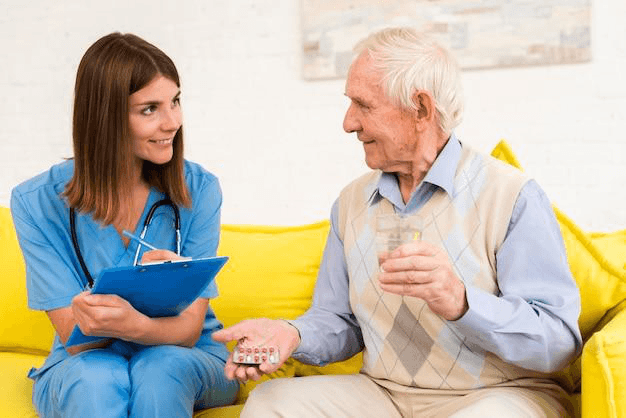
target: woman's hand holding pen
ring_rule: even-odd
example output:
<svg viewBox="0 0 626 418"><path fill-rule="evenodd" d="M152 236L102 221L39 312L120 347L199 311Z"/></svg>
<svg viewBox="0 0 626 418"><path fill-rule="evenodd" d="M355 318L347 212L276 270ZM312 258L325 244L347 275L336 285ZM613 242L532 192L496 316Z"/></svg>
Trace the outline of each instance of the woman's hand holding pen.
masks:
<svg viewBox="0 0 626 418"><path fill-rule="evenodd" d="M184 260L191 259L188 257L183 257L178 254L168 250L159 249L154 246L140 237L133 234L126 230L122 230L122 235L136 241L141 245L143 245L151 249L151 251L148 251L143 254L141 262L143 264L153 262L161 262L179 260Z"/></svg>
<svg viewBox="0 0 626 418"><path fill-rule="evenodd" d="M152 262L166 261L175 260L180 260L185 259L185 257L179 256L175 252L167 250L161 249L154 249L156 250L146 251L143 255L141 261L142 264Z"/></svg>

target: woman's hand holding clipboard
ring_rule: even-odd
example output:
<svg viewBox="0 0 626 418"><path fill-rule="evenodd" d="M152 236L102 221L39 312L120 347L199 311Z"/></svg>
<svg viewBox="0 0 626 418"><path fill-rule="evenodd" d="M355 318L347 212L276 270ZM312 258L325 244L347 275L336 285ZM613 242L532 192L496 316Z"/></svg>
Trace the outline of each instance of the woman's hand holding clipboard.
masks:
<svg viewBox="0 0 626 418"><path fill-rule="evenodd" d="M97 295L115 295L130 305L126 306L116 299L110 299L106 302L111 304L121 312L131 307L135 310L151 318L173 316L177 315L192 303L210 283L228 260L228 257L212 257L192 260L188 259L180 259L175 253L165 250L154 250L146 253L142 260L147 264L111 268L101 271L94 283L94 286L89 295L84 295L87 299ZM67 347L79 344L91 343L107 337L98 335L88 336L81 332L81 327L76 326L65 345ZM163 256L167 254L176 256L163 261ZM157 263L150 262L153 258Z"/></svg>

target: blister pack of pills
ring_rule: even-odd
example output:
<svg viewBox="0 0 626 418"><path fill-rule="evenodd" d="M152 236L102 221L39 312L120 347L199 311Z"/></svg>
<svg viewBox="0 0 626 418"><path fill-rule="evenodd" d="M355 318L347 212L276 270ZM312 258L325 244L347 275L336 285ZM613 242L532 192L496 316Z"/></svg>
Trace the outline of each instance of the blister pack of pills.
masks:
<svg viewBox="0 0 626 418"><path fill-rule="evenodd" d="M247 347L241 347L238 345L234 348L232 360L235 364L248 365L253 365L251 366L259 365L264 362L268 362L272 364L275 364L279 362L279 354L278 349L271 347L261 347L257 346Z"/></svg>

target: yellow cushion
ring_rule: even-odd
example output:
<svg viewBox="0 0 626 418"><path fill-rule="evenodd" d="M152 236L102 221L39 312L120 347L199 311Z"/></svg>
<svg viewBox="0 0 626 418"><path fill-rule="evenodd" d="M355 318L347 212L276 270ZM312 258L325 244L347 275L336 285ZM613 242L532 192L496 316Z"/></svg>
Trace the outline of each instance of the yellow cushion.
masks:
<svg viewBox="0 0 626 418"><path fill-rule="evenodd" d="M555 207L555 213L560 223L567 252L569 265L581 293L581 313L579 319L579 325L584 339L588 338L598 322L608 310L626 298L626 271L622 265L618 265L614 262L621 255L623 261L626 250L626 245L616 245L611 248L599 249L595 242L581 231L576 225L559 210Z"/></svg>
<svg viewBox="0 0 626 418"><path fill-rule="evenodd" d="M587 234L594 245L603 256L605 258L613 265L617 267L621 266L626 271L626 251L624 250L626 247L626 229L618 231L606 233L607 232L593 232Z"/></svg>
<svg viewBox="0 0 626 418"><path fill-rule="evenodd" d="M45 359L45 356L25 354L0 352L0 418L33 418L37 417L36 413L31 401L32 387L32 381L26 376L31 367L38 367L42 365Z"/></svg>
<svg viewBox="0 0 626 418"><path fill-rule="evenodd" d="M623 230L613 234L586 234L571 220L557 208L553 206L554 211L562 232L570 269L581 293L581 313L579 319L579 325L584 339L588 338L595 326L605 313L626 297L626 271L624 267L626 248L626 235ZM505 141L501 141L492 152L493 156L520 169L521 167L510 148Z"/></svg>
<svg viewBox="0 0 626 418"><path fill-rule="evenodd" d="M45 313L27 309L25 269L22 255L17 240L9 208L0 207L0 253L3 261L0 265L0 287L2 291L2 303L0 303L0 351L18 351L28 353L43 354L48 352L51 347L54 334L53 328Z"/></svg>
<svg viewBox="0 0 626 418"><path fill-rule="evenodd" d="M329 227L328 220L314 224L291 227L230 225L222 225L220 243L218 254L231 257L216 279L220 295L211 304L217 316L227 327L245 319L264 317L271 318L294 319L302 314L310 307L316 279ZM295 376L295 360L289 360L273 375L263 377L262 382L270 378ZM259 382L250 381L243 385L237 401L242 402L247 398L248 394ZM228 348L232 350L234 343L230 343Z"/></svg>
<svg viewBox="0 0 626 418"><path fill-rule="evenodd" d="M309 308L325 242L329 227L329 222L325 221L309 225L290 227L252 226L222 225L218 254L231 257L216 279L220 295L211 303L219 319L228 327L244 319L260 317L294 319Z"/></svg>
<svg viewBox="0 0 626 418"><path fill-rule="evenodd" d="M615 417L621 417L626 416L626 398L624 390L626 386L626 340L625 336L626 324L626 309L622 309L603 329L593 335L585 345L582 357L583 372L582 387L582 416Z"/></svg>

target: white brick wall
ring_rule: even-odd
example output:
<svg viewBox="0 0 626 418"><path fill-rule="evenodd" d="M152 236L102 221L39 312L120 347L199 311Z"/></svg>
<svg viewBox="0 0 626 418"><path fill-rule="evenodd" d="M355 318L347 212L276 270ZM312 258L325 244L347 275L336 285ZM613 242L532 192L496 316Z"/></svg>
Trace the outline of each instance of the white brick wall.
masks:
<svg viewBox="0 0 626 418"><path fill-rule="evenodd" d="M325 219L341 187L366 169L359 143L340 129L346 105L342 80L306 82L300 78L300 0L164 1L84 1L4 0L0 6L0 92L0 205L8 205L11 187L71 154L71 106L75 69L85 49L99 37L114 30L134 32L159 46L173 58L181 72L188 158L199 162L220 177L224 192L223 221L229 223L297 224ZM542 185L554 202L586 230L626 229L626 171L623 167L626 150L621 128L626 116L626 30L622 23L626 15L626 4L620 0L606 0L593 3L593 61L587 64L465 72L466 115L457 135L481 150L488 151L502 138L507 138L526 169Z"/></svg>

